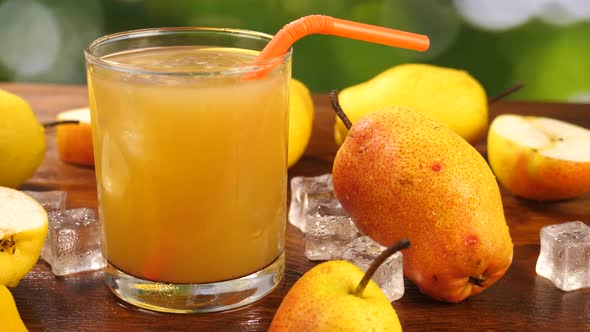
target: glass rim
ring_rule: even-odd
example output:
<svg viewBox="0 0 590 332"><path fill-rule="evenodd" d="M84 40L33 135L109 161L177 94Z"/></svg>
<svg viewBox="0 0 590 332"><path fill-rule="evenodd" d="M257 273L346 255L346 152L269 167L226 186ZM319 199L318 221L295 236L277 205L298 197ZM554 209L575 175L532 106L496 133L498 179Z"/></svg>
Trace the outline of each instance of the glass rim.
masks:
<svg viewBox="0 0 590 332"><path fill-rule="evenodd" d="M192 32L212 32L232 34L258 37L270 41L274 36L270 34L244 29L228 28L206 27L160 27L154 28L137 29L113 33L98 38L93 41L84 49L84 53L87 63L100 66L100 67L112 70L137 74L175 76L212 76L234 74L244 74L262 70L282 64L291 57L293 50L292 46L285 54L251 65L238 66L218 71L210 71L206 72L197 70L190 71L159 71L139 68L135 66L127 65L114 61L105 60L103 57L95 55L93 52L96 48L106 43L139 37L147 37L179 33Z"/></svg>

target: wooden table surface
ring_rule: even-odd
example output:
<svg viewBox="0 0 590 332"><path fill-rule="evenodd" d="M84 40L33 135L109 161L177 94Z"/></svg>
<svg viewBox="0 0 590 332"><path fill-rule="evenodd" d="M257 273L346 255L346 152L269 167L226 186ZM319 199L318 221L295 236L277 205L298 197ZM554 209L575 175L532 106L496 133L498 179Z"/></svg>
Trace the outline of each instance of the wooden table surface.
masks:
<svg viewBox="0 0 590 332"><path fill-rule="evenodd" d="M571 200L549 203L533 202L515 198L502 189L502 195L506 217L515 246L513 263L505 276L489 289L458 304L449 304L436 302L421 294L414 285L407 281L405 295L393 303L405 331L459 330L464 331L573 331L590 330L590 288L571 292L564 292L558 289L548 280L536 275L535 265L539 252L539 231L541 226L575 220L581 220L590 223L590 194ZM54 277L45 263L40 261L12 292L24 322L31 331L262 331L267 329L280 302L295 281L315 264L303 257L304 236L295 228L288 224L286 254L287 260L286 277L277 289L261 300L246 307L229 312L187 315L154 313L136 308L119 300L106 288L100 272L85 273L66 277ZM45 159L38 171L22 188L30 190L65 190L68 194L68 207L97 207L94 170L63 164L57 157L54 130L47 130L48 147ZM315 176L330 172L333 158L337 149L332 138L333 115L326 95L318 95L314 97L317 107L312 139L304 158L289 170L289 176ZM41 121L51 121L59 111L87 105L86 89L82 86L70 86L0 83L0 88L16 93L28 101ZM520 102L499 102L492 107L490 118L502 113L512 113L542 115L562 119L590 128L590 105L584 105ZM476 147L485 155L485 146L483 142Z"/></svg>

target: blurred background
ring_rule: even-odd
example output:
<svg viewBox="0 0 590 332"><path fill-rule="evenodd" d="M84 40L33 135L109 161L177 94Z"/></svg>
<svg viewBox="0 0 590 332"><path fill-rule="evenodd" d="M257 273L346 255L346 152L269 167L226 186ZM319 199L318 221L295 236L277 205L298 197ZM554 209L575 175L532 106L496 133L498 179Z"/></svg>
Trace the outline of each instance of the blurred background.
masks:
<svg viewBox="0 0 590 332"><path fill-rule="evenodd" d="M431 50L421 53L323 35L309 36L296 43L294 49L293 76L301 80L314 92L322 92L359 83L396 64L412 62L428 63L467 70L482 83L490 97L518 82L524 82L526 87L511 98L518 99L558 101L590 102L590 0L166 0L0 0L0 81L64 83L85 83L83 48L95 38L110 33L139 28L163 26L206 26L250 29L273 34L288 22L305 15L321 14L425 34L431 38Z"/></svg>

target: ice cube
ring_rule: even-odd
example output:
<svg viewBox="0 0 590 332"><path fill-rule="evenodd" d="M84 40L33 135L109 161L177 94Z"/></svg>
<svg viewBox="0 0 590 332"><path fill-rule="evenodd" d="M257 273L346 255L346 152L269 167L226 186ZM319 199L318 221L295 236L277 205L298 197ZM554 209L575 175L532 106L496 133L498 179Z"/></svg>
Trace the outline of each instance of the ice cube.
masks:
<svg viewBox="0 0 590 332"><path fill-rule="evenodd" d="M394 301L402 297L404 293L403 266L403 257L402 253L398 251L387 259L383 263L376 271L372 278L375 283L379 286L390 301ZM369 236L361 236L348 244L337 258L348 261L356 265L364 271L366 271L377 256L387 248L372 240Z"/></svg>
<svg viewBox="0 0 590 332"><path fill-rule="evenodd" d="M47 239L44 246L41 257L50 265L54 275L59 276L100 269L106 265L106 261L102 255L101 250L101 229L99 221L94 210L86 208L79 208L60 211L50 212L48 216L49 222L49 227Z"/></svg>
<svg viewBox="0 0 590 332"><path fill-rule="evenodd" d="M65 210L67 197L67 193L64 191L59 191L23 191L27 194L34 198L38 203L44 207L47 212L58 211Z"/></svg>
<svg viewBox="0 0 590 332"><path fill-rule="evenodd" d="M549 279L560 289L566 291L575 290L581 288L590 287L590 227L581 221L573 221L560 224L545 226L541 228L540 235L541 250L537 261L536 268L537 274Z"/></svg>
<svg viewBox="0 0 590 332"><path fill-rule="evenodd" d="M306 231L305 246L305 256L311 260L328 260L333 258L340 254L347 244L360 236L359 232L351 218L344 215L340 215L322 214L318 212L306 216L306 222L305 227Z"/></svg>
<svg viewBox="0 0 590 332"><path fill-rule="evenodd" d="M343 211L340 204L334 194L331 174L324 174L324 175L313 177L294 177L291 181L291 199L289 211L289 222L305 233L306 221L306 215L314 215L317 211L321 214L330 214L335 211L337 215L343 215Z"/></svg>

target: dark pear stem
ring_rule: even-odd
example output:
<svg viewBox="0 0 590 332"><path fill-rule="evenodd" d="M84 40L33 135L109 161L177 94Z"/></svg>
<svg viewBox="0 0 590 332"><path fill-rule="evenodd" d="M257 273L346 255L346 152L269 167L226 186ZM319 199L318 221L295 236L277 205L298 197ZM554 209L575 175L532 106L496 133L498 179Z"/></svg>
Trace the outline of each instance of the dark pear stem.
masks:
<svg viewBox="0 0 590 332"><path fill-rule="evenodd" d="M44 123L43 122L43 127L46 128L51 128L59 125L66 124L78 124L81 122L78 120L64 120L60 121L55 121Z"/></svg>
<svg viewBox="0 0 590 332"><path fill-rule="evenodd" d="M331 90L329 94L329 96L331 103L333 109L346 127L348 129L352 128L352 124L350 120L346 115L342 109L339 103L338 98L339 91L337 90Z"/></svg>
<svg viewBox="0 0 590 332"><path fill-rule="evenodd" d="M379 267L385 260L396 252L403 249L410 247L410 241L407 239L402 239L393 245L382 252L371 264L358 285L355 290L354 293L355 296L361 297L369 281Z"/></svg>
<svg viewBox="0 0 590 332"><path fill-rule="evenodd" d="M503 91L497 95L493 97L491 97L488 101L488 105L490 105L516 92L525 86L524 85L523 83L518 83L513 86Z"/></svg>

